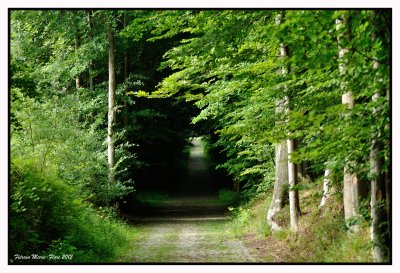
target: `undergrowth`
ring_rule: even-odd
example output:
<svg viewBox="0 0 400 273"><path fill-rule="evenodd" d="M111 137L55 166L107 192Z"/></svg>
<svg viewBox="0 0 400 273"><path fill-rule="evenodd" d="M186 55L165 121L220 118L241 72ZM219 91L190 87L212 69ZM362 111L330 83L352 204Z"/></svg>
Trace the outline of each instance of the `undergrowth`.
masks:
<svg viewBox="0 0 400 273"><path fill-rule="evenodd" d="M368 222L364 220L361 224L360 233L349 235L344 220L343 210L340 196L332 196L324 208L318 208L320 197L315 189L310 188L300 192L300 203L302 214L299 219L299 225L300 229L298 233L294 233L290 230L289 209L287 205L280 213L276 220L284 228L273 232L267 224L266 217L271 198L269 194L262 195L241 206L231 210L233 217L231 228L234 234L244 240L245 244L256 253L260 261L269 262L310 263L359 263L372 262Z"/></svg>
<svg viewBox="0 0 400 273"><path fill-rule="evenodd" d="M45 173L38 170L35 165L28 161L21 161L14 159L11 166L10 224L9 243L9 264L87 263L100 263L113 261L128 244L129 234L133 232L131 228L116 219L112 208L96 208L91 204L81 199L78 192L73 187L66 184L49 169Z"/></svg>

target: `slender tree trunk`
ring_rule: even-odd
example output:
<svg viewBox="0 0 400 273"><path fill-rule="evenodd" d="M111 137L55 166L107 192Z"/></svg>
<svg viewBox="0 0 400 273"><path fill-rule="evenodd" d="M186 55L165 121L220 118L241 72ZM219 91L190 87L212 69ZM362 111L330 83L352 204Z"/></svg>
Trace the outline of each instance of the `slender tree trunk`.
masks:
<svg viewBox="0 0 400 273"><path fill-rule="evenodd" d="M321 201L319 205L320 208L324 206L329 198L331 194L332 186L332 171L330 168L326 168L324 173L323 188L323 195Z"/></svg>
<svg viewBox="0 0 400 273"><path fill-rule="evenodd" d="M297 187L298 183L297 165L291 161L291 156L295 149L294 140L289 138L287 139L288 155L288 171L289 191L289 195L290 217L291 229L296 232L298 231L298 217L300 213L300 209L298 191ZM285 95L285 102L287 114L289 114L290 110L289 103L289 97Z"/></svg>
<svg viewBox="0 0 400 273"><path fill-rule="evenodd" d="M108 104L108 134L107 138L108 150L108 155L109 177L109 187L114 180L114 170L113 170L115 163L115 158L114 135L114 126L116 118L115 115L115 94L116 90L115 75L115 49L113 33L111 27L109 27L107 32L108 32L109 56L108 68L109 72L109 81Z"/></svg>
<svg viewBox="0 0 400 273"><path fill-rule="evenodd" d="M75 52L77 55L80 45L80 38L79 34L76 34L75 37ZM76 84L76 89L78 89L82 87L82 83L81 76L79 75L77 75L75 80Z"/></svg>
<svg viewBox="0 0 400 273"><path fill-rule="evenodd" d="M90 60L89 65L89 88L93 93L94 87L94 78L93 80L94 67L93 60ZM90 39L93 40L93 34L92 17L90 9L89 11L88 9L87 14L88 31Z"/></svg>
<svg viewBox="0 0 400 273"><path fill-rule="evenodd" d="M309 162L305 160L300 161L302 162L296 164L298 179L299 179L299 183L303 182L307 183L306 182L310 181L310 178L308 172ZM295 151L300 145L301 141L301 139L294 139L294 147Z"/></svg>
<svg viewBox="0 0 400 273"><path fill-rule="evenodd" d="M288 163L288 173L289 191L289 195L290 217L291 229L296 232L298 231L298 216L300 213L299 199L297 186L298 184L298 179L297 168L295 163L291 162L291 155L294 151L294 140L289 138L287 139L288 157L287 161ZM280 43L280 57L283 61L288 55L288 51L284 43ZM289 108L289 97L286 95L284 99L284 103L285 111L289 117L290 106ZM288 73L288 69L283 64L281 73L283 77ZM287 89L287 87L284 88Z"/></svg>
<svg viewBox="0 0 400 273"><path fill-rule="evenodd" d="M124 96L124 115L123 119L125 128L128 124L128 103L126 97L127 95L125 94L129 91L127 89L127 85L126 81L128 77L128 53L126 49L124 51L124 79L125 83ZM124 16L124 20L123 23L124 29L127 25L127 15L125 12Z"/></svg>
<svg viewBox="0 0 400 273"><path fill-rule="evenodd" d="M384 262L388 256L388 249L387 245L389 241L388 236L389 229L388 224L388 220L386 207L385 188L385 178L382 171L383 159L379 154L382 148L382 145L373 134L372 139L370 157L370 173L372 178L371 181L371 199L370 203L371 207L371 231L372 251L373 257L376 262ZM380 90L376 90L372 98L375 103L381 95ZM378 108L373 108L372 112L373 116L379 119L380 116ZM379 68L379 63L374 59L373 64L374 71ZM375 38L375 34L372 39L374 42Z"/></svg>
<svg viewBox="0 0 400 273"><path fill-rule="evenodd" d="M308 165L309 163L306 161L302 161L301 163L297 164L297 172L299 177L299 181L307 183L306 182L310 181L310 179L309 175L307 171ZM295 150L297 146L295 144Z"/></svg>
<svg viewBox="0 0 400 273"><path fill-rule="evenodd" d="M288 167L289 189L289 197L290 213L290 217L291 229L296 232L298 231L298 217L300 208L299 207L299 203L298 190L296 189L297 183L298 185L297 167L295 163L291 162L291 155L294 151L294 145L293 140L289 139L287 140L288 152Z"/></svg>

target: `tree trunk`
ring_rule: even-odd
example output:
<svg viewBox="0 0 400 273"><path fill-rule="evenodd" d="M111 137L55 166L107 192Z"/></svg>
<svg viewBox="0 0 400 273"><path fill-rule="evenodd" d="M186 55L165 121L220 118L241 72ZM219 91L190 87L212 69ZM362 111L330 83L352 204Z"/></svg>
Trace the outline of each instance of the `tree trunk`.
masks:
<svg viewBox="0 0 400 273"><path fill-rule="evenodd" d="M373 257L376 262L383 262L387 259L389 251L387 246L389 241L388 234L389 231L387 214L385 192L386 194L385 185L385 178L382 171L383 159L379 154L382 146L378 141L374 134L372 138L370 157L370 174L372 178L371 181L371 199L370 203L371 209L371 231L372 251ZM378 100L381 95L380 90L376 90L372 98L374 102ZM380 116L378 108L372 108L372 115L378 119ZM379 64L375 59L373 62L373 69L376 70L379 68ZM372 38L373 42L375 39L375 34ZM374 16L373 12L372 16Z"/></svg>
<svg viewBox="0 0 400 273"><path fill-rule="evenodd" d="M386 212L385 191L385 184L384 177L382 177L382 160L379 156L380 149L376 140L372 140L370 159L370 172L372 177L371 184L371 229L372 251L375 262L383 262L387 259L388 253L387 243L388 241L387 235L388 231L388 220Z"/></svg>
<svg viewBox="0 0 400 273"><path fill-rule="evenodd" d="M361 216L356 212L359 205L360 197L360 189L361 183L358 178L357 175L350 171L349 164L347 162L344 168L343 191L344 211L346 224L350 233L357 232L359 231L359 226L357 223L357 219ZM349 52L348 48L341 46L345 40L351 40L345 29L348 27L347 17L343 15L338 19L336 19L336 30L338 31L339 63L339 71L342 76L346 74L347 65L346 64L346 57ZM346 92L342 96L342 104L347 104L347 109L351 110L354 106L355 101L351 90L349 90L347 82L342 80L340 88ZM348 113L345 118L349 119L351 117Z"/></svg>
<svg viewBox="0 0 400 273"><path fill-rule="evenodd" d="M275 181L274 186L273 195L270 207L267 214L267 220L272 230L280 230L281 228L275 220L277 213L281 211L284 205L287 198L286 193L286 186L288 183L288 172L287 157L288 159L287 142L283 140L282 142L275 144ZM281 99L276 101L276 106L275 111L277 115L285 111L285 100ZM281 23L282 15L278 14L276 17L276 25L279 25ZM282 50L281 48L280 56L282 56ZM283 68L281 72L283 74Z"/></svg>
<svg viewBox="0 0 400 273"><path fill-rule="evenodd" d="M286 191L286 186L288 182L288 167L287 160L288 156L287 143L285 140L275 145L275 180L272 200L268 212L267 216L267 220L272 230L280 230L281 228L275 220L276 215L281 211L287 198ZM279 111L279 106L276 111Z"/></svg>
<svg viewBox="0 0 400 273"><path fill-rule="evenodd" d="M115 49L113 33L111 27L109 27L108 30L109 57L108 67L109 73L109 81L108 104L108 134L107 138L108 150L108 156L109 178L109 187L114 180L114 170L113 170L115 163L115 158L114 135L114 130L113 128L116 120L115 113L115 94L116 90L115 75Z"/></svg>
<svg viewBox="0 0 400 273"><path fill-rule="evenodd" d="M75 53L77 56L78 52L80 45L80 38L79 34L76 34L75 37ZM76 89L78 89L82 87L82 83L81 76L78 74L76 77L75 81L76 83Z"/></svg>
<svg viewBox="0 0 400 273"><path fill-rule="evenodd" d="M126 49L124 51L124 79L125 83L124 94L124 115L123 119L125 128L128 124L128 105L126 97L127 95L126 93L128 92L127 88L127 84L126 81L128 77L128 53ZM123 24L124 28L127 26L127 16L125 11Z"/></svg>
<svg viewBox="0 0 400 273"><path fill-rule="evenodd" d="M93 80L94 67L93 60L90 60L89 65L89 88L93 93L94 87L94 78ZM88 32L90 39L93 40L93 34L92 17L90 9L89 11L88 9L87 14Z"/></svg>
<svg viewBox="0 0 400 273"><path fill-rule="evenodd" d="M287 139L288 155L288 171L289 191L289 195L290 217L291 229L296 232L298 231L298 217L300 213L300 209L298 191L297 187L298 183L297 165L291 161L291 156L295 149L294 146L294 140L289 138ZM285 95L285 100L286 110L288 114L290 110L289 103L289 97Z"/></svg>
<svg viewBox="0 0 400 273"><path fill-rule="evenodd" d="M299 202L298 191L296 187L298 183L297 168L296 164L291 162L291 155L294 151L294 149L293 140L288 139L287 141L288 149L288 167L289 189L289 197L290 213L290 217L291 229L296 232L298 231L298 216L300 208L299 207Z"/></svg>
<svg viewBox="0 0 400 273"><path fill-rule="evenodd" d="M325 205L327 200L330 196L331 195L332 181L332 171L330 168L326 168L324 173L323 188L323 195L321 201L319 205L320 208L324 206Z"/></svg>
<svg viewBox="0 0 400 273"><path fill-rule="evenodd" d="M306 161L302 161L301 163L297 164L297 171L299 178L299 182L303 182L305 183L310 181L310 177L307 171L308 165L309 163ZM296 144L295 147L296 149Z"/></svg>

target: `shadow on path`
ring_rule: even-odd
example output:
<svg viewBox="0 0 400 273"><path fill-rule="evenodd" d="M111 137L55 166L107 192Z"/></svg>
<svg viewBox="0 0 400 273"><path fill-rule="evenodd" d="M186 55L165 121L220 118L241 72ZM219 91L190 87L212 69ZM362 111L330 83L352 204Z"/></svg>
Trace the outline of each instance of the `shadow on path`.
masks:
<svg viewBox="0 0 400 273"><path fill-rule="evenodd" d="M227 214L227 205L220 201L212 182L203 149L204 145L199 138L195 137L189 158L187 175L180 186L178 191L165 201L153 208L150 214L132 219L133 227L141 235L132 239L131 251L122 257L122 261L137 263L237 263L255 262L253 257L245 246L229 230L229 218Z"/></svg>
<svg viewBox="0 0 400 273"><path fill-rule="evenodd" d="M136 221L175 221L178 219L198 219L202 218L213 219L226 219L227 204L219 200L217 191L213 184L206 158L204 154L204 144L200 138L194 138L192 142L193 146L190 152L186 177L180 183L176 192L170 195L168 199L150 208L145 208L142 217L137 218Z"/></svg>

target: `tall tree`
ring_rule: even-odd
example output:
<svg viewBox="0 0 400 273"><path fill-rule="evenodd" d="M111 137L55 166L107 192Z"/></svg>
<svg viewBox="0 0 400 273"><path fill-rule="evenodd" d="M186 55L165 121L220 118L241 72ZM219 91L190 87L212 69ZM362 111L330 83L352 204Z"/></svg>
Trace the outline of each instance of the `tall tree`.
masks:
<svg viewBox="0 0 400 273"><path fill-rule="evenodd" d="M385 178L382 167L383 165L382 149L382 144L378 138L377 134L373 134L371 143L370 162L371 190L371 199L370 203L371 209L371 229L372 253L375 261L380 262L384 262L388 256L388 249L387 245L388 241L388 219L386 211L386 203ZM381 109L378 109L376 106L372 108L372 114L374 119L379 120L381 117ZM372 100L375 104L379 99L383 91L376 89L372 97ZM372 62L374 71L378 70L380 65L375 56ZM376 42L377 38L377 33L372 33L372 42ZM372 22L376 15L374 10L371 12ZM379 77L375 76L375 81L380 81ZM378 135L381 134L378 130Z"/></svg>
<svg viewBox="0 0 400 273"><path fill-rule="evenodd" d="M346 222L350 232L359 232L359 227L357 220L360 216L357 210L360 204L360 182L358 177L350 168L350 162L346 162L344 168L343 191L344 213ZM355 102L353 92L347 87L349 86L346 77L347 69L347 65L350 53L347 45L350 40L349 28L350 27L348 14L342 14L336 21L336 28L338 32L339 62L339 72L342 77L341 86L340 86L343 92L342 99L342 104L345 104L349 112L353 109ZM347 113L344 118L348 122L351 117L351 113Z"/></svg>
<svg viewBox="0 0 400 273"><path fill-rule="evenodd" d="M75 35L75 54L78 55L78 53L81 42L81 38L78 32L78 30ZM76 85L76 89L78 89L82 87L82 82L81 75L77 73L75 81ZM76 57L78 60L78 56Z"/></svg>
<svg viewBox="0 0 400 273"><path fill-rule="evenodd" d="M92 24L93 11L91 10L87 10L86 15L87 24L88 32L88 36L90 40L93 40L93 22ZM89 90L93 92L94 88L94 64L93 60L90 60L89 63L88 75L89 79Z"/></svg>
<svg viewBox="0 0 400 273"><path fill-rule="evenodd" d="M107 29L108 43L109 47L108 52L108 72L109 76L108 91L108 132L107 136L108 154L109 179L110 186L114 179L115 154L114 139L114 126L116 121L115 102L116 87L115 70L115 51L114 36L111 24Z"/></svg>
<svg viewBox="0 0 400 273"><path fill-rule="evenodd" d="M287 141L284 140L279 143L275 144L275 178L273 194L272 200L267 214L267 220L273 230L277 230L281 228L274 219L277 213L282 209L284 205L285 199L287 199L286 192L286 187L288 183L289 179L288 172L288 150ZM278 115L283 113L287 106L287 101L284 99L278 99L276 102L276 109L275 111ZM287 51L283 43L281 43L279 56L282 60L287 55ZM277 14L275 21L275 24L279 26L282 20L282 14ZM285 74L285 68L282 64L282 66L279 73L283 75Z"/></svg>

